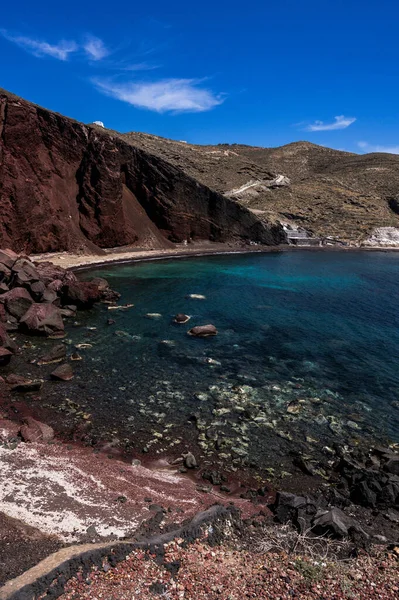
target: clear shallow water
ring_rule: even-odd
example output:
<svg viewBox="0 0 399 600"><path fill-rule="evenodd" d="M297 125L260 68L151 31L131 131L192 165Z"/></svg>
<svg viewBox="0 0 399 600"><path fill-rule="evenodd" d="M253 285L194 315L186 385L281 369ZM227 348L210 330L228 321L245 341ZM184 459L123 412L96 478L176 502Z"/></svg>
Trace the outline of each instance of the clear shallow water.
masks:
<svg viewBox="0 0 399 600"><path fill-rule="evenodd" d="M386 439L399 440L399 253L347 253L288 252L267 254L230 255L144 263L103 268L83 275L106 277L112 287L122 293L121 303L134 303L134 307L125 311L109 311L102 305L79 317L80 325L67 331L72 343L91 342L93 348L80 351L85 360L76 363L77 377L64 388L64 393L82 397L92 414L94 426L156 452L168 452L198 444L204 453L214 453L236 464L253 461L268 466L299 445L311 456L316 456L324 446L335 442L353 444ZM220 332L216 338L195 339L185 334L191 326L214 323ZM191 320L185 325L174 325L171 320L178 311L191 315ZM186 294L205 294L206 300L187 299ZM161 318L146 318L146 313L159 313ZM117 323L107 326L106 319L111 317Z"/></svg>

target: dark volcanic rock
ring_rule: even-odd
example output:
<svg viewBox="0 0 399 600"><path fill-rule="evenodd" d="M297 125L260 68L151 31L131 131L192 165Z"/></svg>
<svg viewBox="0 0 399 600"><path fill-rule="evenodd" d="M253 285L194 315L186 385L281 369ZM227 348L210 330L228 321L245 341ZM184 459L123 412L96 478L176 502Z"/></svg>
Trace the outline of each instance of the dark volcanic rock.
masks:
<svg viewBox="0 0 399 600"><path fill-rule="evenodd" d="M21 376L12 374L6 378L6 383L10 385L11 391L22 393L28 393L40 390L42 386L43 382L39 380L35 380L27 379Z"/></svg>
<svg viewBox="0 0 399 600"><path fill-rule="evenodd" d="M306 507L307 499L304 497L285 492L277 492L276 499L274 504L271 508L278 522L283 523L291 522L296 524L298 516L298 510Z"/></svg>
<svg viewBox="0 0 399 600"><path fill-rule="evenodd" d="M52 335L52 334L64 331L64 325L61 314L59 309L52 304L40 304L34 303L29 309L21 320L20 325L23 330L31 334L42 335Z"/></svg>
<svg viewBox="0 0 399 600"><path fill-rule="evenodd" d="M66 346L63 344L58 344L52 348L47 354L41 357L38 361L37 365L44 365L59 362L66 358Z"/></svg>
<svg viewBox="0 0 399 600"><path fill-rule="evenodd" d="M33 299L29 293L25 288L19 287L15 287L0 298L5 302L5 306L8 312L19 320L24 316L30 307L33 303Z"/></svg>
<svg viewBox="0 0 399 600"><path fill-rule="evenodd" d="M9 364L13 353L9 350L3 347L0 347L0 366L5 366Z"/></svg>
<svg viewBox="0 0 399 600"><path fill-rule="evenodd" d="M176 315L174 319L174 322L179 324L183 324L189 321L191 317L182 313L180 313Z"/></svg>
<svg viewBox="0 0 399 600"><path fill-rule="evenodd" d="M12 352L16 352L17 350L17 346L15 342L10 338L3 324L0 323L0 346L5 348L11 351Z"/></svg>
<svg viewBox="0 0 399 600"><path fill-rule="evenodd" d="M325 535L336 538L344 538L348 536L352 530L359 532L361 532L361 529L358 523L349 517L341 510L335 507L328 511L324 511L316 515L313 520L313 526L312 531L317 535Z"/></svg>
<svg viewBox="0 0 399 600"><path fill-rule="evenodd" d="M65 363L56 368L51 374L51 378L56 380L67 381L72 379L74 375L73 372L72 368L69 364Z"/></svg>
<svg viewBox="0 0 399 600"><path fill-rule="evenodd" d="M217 330L215 326L211 324L206 325L194 327L188 331L188 334L195 337L208 337L217 335Z"/></svg>
<svg viewBox="0 0 399 600"><path fill-rule="evenodd" d="M13 251L9 249L2 249L4 250L0 250L0 265L4 265L10 269L11 269L18 258L18 254L17 254Z"/></svg>
<svg viewBox="0 0 399 600"><path fill-rule="evenodd" d="M94 303L100 301L102 297L102 293L96 283L90 282L84 282L79 281L75 282L72 282L63 288L62 295L64 304L72 304L81 309L87 309L92 307Z"/></svg>

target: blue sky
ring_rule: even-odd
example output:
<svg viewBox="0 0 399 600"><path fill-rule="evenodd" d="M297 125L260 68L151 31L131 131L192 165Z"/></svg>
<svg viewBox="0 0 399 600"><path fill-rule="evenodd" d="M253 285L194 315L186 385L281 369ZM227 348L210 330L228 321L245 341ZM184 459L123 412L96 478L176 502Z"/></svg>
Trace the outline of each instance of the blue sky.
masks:
<svg viewBox="0 0 399 600"><path fill-rule="evenodd" d="M66 2L20 0L6 3L2 10L0 28L0 86L41 105L84 122L103 121L107 127L121 131L142 131L194 143L245 143L263 146L274 146L305 139L315 143L355 152L388 151L399 153L399 46L398 42L399 4L393 0L323 0L295 0L228 2L203 0L199 2L154 0L150 2L73 0Z"/></svg>

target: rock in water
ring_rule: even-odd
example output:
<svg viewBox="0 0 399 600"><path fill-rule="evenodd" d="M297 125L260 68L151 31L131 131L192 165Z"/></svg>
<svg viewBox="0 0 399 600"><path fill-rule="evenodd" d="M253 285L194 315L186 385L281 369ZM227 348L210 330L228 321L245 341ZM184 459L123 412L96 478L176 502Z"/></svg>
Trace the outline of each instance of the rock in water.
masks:
<svg viewBox="0 0 399 600"><path fill-rule="evenodd" d="M51 349L48 353L40 358L37 364L40 365L44 365L59 362L65 359L66 355L66 346L63 344L58 344Z"/></svg>
<svg viewBox="0 0 399 600"><path fill-rule="evenodd" d="M43 384L42 380L33 380L25 378L22 376L11 374L6 378L6 382L10 387L11 391L15 392L24 393L28 393L40 390Z"/></svg>
<svg viewBox="0 0 399 600"><path fill-rule="evenodd" d="M72 368L69 364L65 363L55 369L51 374L51 378L56 380L67 381L71 380L74 376Z"/></svg>
<svg viewBox="0 0 399 600"><path fill-rule="evenodd" d="M189 321L191 317L182 313L180 313L175 316L173 321L176 323L181 324L183 324Z"/></svg>
<svg viewBox="0 0 399 600"><path fill-rule="evenodd" d="M188 331L188 334L195 337L199 337L201 338L206 337L213 336L217 335L217 330L215 326L211 324L207 324L209 325L198 326L194 327Z"/></svg>

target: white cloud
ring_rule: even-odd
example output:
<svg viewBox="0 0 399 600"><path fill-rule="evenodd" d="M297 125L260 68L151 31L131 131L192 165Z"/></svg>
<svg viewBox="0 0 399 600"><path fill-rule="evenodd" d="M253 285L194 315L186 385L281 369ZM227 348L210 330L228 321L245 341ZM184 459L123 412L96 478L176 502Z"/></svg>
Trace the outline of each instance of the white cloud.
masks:
<svg viewBox="0 0 399 600"><path fill-rule="evenodd" d="M78 45L72 40L62 40L55 44L50 44L47 42L23 36L16 36L10 35L5 31L1 31L2 35L8 40L16 44L37 57L49 56L64 61L68 60L70 54L76 52L78 49Z"/></svg>
<svg viewBox="0 0 399 600"><path fill-rule="evenodd" d="M100 60L104 58L110 54L110 51L105 47L104 42L100 39L96 37L92 36L88 36L83 46L84 49L89 58L96 61Z"/></svg>
<svg viewBox="0 0 399 600"><path fill-rule="evenodd" d="M13 35L2 29L0 32L7 40L16 44L23 49L37 57L41 58L48 56L64 61L68 60L70 55L79 51L83 51L90 60L99 61L107 56L111 53L106 47L102 40L93 36L86 36L85 40L81 45L73 40L62 40L55 44L51 44L45 41L24 36L17 35Z"/></svg>
<svg viewBox="0 0 399 600"><path fill-rule="evenodd" d="M224 102L223 95L216 95L209 90L199 87L201 81L192 79L167 79L154 82L145 82L137 83L133 82L123 83L117 83L110 81L96 79L92 81L99 90L106 94L128 103L136 107L150 110L161 113L168 112L200 112L207 111Z"/></svg>
<svg viewBox="0 0 399 600"><path fill-rule="evenodd" d="M355 122L357 118L351 117L345 117L344 115L334 116L334 121L330 123L326 123L322 121L316 121L313 123L306 126L304 130L313 132L320 131L329 131L345 129Z"/></svg>
<svg viewBox="0 0 399 600"><path fill-rule="evenodd" d="M377 145L373 145L363 141L358 142L358 147L362 149L365 153L373 153L375 152L384 153L399 154L399 145L393 146Z"/></svg>

